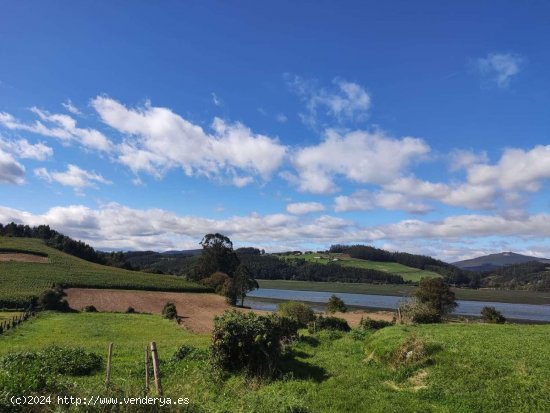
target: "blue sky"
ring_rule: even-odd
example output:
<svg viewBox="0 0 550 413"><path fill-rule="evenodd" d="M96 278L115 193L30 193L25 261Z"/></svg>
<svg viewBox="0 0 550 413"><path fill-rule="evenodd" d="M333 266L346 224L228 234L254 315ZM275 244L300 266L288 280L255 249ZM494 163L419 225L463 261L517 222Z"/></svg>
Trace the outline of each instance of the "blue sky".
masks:
<svg viewBox="0 0 550 413"><path fill-rule="evenodd" d="M3 3L0 18L0 160L0 222L44 223L103 249L166 249L195 247L205 232L225 232L239 245L257 245L271 251L293 248L324 248L334 243L366 243L453 260L506 249L549 257L550 103L550 5L545 2L282 2L56 2L28 1Z"/></svg>

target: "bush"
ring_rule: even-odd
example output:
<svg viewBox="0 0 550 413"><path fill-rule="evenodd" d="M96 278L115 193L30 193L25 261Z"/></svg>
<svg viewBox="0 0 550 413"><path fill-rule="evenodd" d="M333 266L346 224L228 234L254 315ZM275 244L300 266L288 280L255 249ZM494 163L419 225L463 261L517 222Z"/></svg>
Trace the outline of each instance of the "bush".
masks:
<svg viewBox="0 0 550 413"><path fill-rule="evenodd" d="M441 314L431 306L425 303L422 303L416 299L411 299L400 305L399 309L401 313L402 319L407 322L423 324L432 323L437 323L441 322Z"/></svg>
<svg viewBox="0 0 550 413"><path fill-rule="evenodd" d="M136 313L136 311L133 307L129 306L126 311L126 313L131 314Z"/></svg>
<svg viewBox="0 0 550 413"><path fill-rule="evenodd" d="M175 304L171 302L167 302L164 306L163 310L162 311L162 316L167 319L172 320L177 318L178 317L177 310Z"/></svg>
<svg viewBox="0 0 550 413"><path fill-rule="evenodd" d="M376 320L366 317L365 318L361 318L360 324L359 325L360 329L367 330L377 330L393 325L393 323L391 322L386 321L382 320Z"/></svg>
<svg viewBox="0 0 550 413"><path fill-rule="evenodd" d="M207 355L205 351L188 345L184 345L180 346L172 356L171 361L176 362L185 359L197 360L201 360L207 358Z"/></svg>
<svg viewBox="0 0 550 413"><path fill-rule="evenodd" d="M411 334L393 353L391 359L391 363L394 368L411 367L419 367L425 365L430 361L429 356L431 352L429 346L421 339L414 334Z"/></svg>
<svg viewBox="0 0 550 413"><path fill-rule="evenodd" d="M295 341L298 337L298 329L303 326L297 321L291 318L282 316L273 316L279 330L280 336L282 342L289 343Z"/></svg>
<svg viewBox="0 0 550 413"><path fill-rule="evenodd" d="M506 318L497 310L493 307L486 306L482 308L481 313L482 319L484 322L501 324L506 322Z"/></svg>
<svg viewBox="0 0 550 413"><path fill-rule="evenodd" d="M218 294L222 294L224 286L224 284L230 280L230 278L227 274L218 271L214 273L208 277L201 280L201 284L211 288Z"/></svg>
<svg viewBox="0 0 550 413"><path fill-rule="evenodd" d="M83 309L84 312L98 312L98 311L95 306L91 305L87 305L89 306L85 306Z"/></svg>
<svg viewBox="0 0 550 413"><path fill-rule="evenodd" d="M62 298L65 296L64 292L60 289L56 288L52 288L44 291L40 296L38 300L38 303L42 309L47 310L67 312L70 310L68 303Z"/></svg>
<svg viewBox="0 0 550 413"><path fill-rule="evenodd" d="M284 317L286 317L295 321L298 323L300 327L306 327L309 322L314 320L315 316L314 311L306 304L294 301L289 301L278 304L278 313Z"/></svg>
<svg viewBox="0 0 550 413"><path fill-rule="evenodd" d="M338 331L349 332L351 329L347 321L341 318L329 316L327 317L320 315L316 317L316 319L308 324L308 331L312 334L322 330L329 330Z"/></svg>
<svg viewBox="0 0 550 413"><path fill-rule="evenodd" d="M235 311L226 311L223 315L214 319L214 326L212 348L212 355L214 364L223 370L233 372L243 372L248 375L258 377L272 377L277 371L281 354L281 332L277 317L256 315L255 313L243 313Z"/></svg>
<svg viewBox="0 0 550 413"><path fill-rule="evenodd" d="M333 294L330 298L327 304L327 310L329 313L340 312L346 312L347 308L342 299Z"/></svg>

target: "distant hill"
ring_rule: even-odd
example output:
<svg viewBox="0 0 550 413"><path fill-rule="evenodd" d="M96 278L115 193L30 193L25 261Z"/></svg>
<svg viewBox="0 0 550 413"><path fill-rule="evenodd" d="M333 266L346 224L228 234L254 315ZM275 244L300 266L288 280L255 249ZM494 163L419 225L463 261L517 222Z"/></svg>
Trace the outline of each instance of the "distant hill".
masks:
<svg viewBox="0 0 550 413"><path fill-rule="evenodd" d="M509 265L522 264L532 261L550 264L550 259L523 255L511 252L504 252L496 254L492 254L471 259L455 262L452 264L464 270L477 271L489 271L496 268Z"/></svg>
<svg viewBox="0 0 550 413"><path fill-rule="evenodd" d="M160 253L162 255L175 255L183 257L196 256L201 254L202 253L202 249L194 249L190 250L171 250Z"/></svg>

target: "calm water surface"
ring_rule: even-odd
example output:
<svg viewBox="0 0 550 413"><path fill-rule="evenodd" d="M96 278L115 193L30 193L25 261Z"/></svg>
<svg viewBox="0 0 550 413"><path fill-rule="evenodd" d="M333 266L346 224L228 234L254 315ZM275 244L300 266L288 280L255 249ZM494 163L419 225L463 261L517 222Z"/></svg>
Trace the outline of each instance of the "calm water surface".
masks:
<svg viewBox="0 0 550 413"><path fill-rule="evenodd" d="M378 295L322 292L312 291L305 291L274 289L264 289L260 288L251 292L246 300L245 304L255 309L259 309L272 310L276 309L277 304L262 302L253 298L265 298L281 300L292 300L305 301L315 303L326 303L331 295L334 294L341 298L346 304L352 306L387 309L396 309L398 305L405 297ZM458 305L454 313L456 315L475 316L479 316L481 309L485 306L490 306L494 307L503 314L506 318L550 322L550 305L540 305L518 304L478 301L473 301L457 300ZM323 306L314 306L314 310L321 310Z"/></svg>

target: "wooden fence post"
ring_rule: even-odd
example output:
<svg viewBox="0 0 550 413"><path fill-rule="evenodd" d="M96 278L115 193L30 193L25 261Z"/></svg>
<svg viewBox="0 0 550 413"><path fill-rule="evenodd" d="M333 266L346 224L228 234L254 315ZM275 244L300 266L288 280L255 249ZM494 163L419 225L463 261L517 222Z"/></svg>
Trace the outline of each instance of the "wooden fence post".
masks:
<svg viewBox="0 0 550 413"><path fill-rule="evenodd" d="M149 347L145 346L145 355L144 359L145 367L145 394L148 394L150 384L149 383L149 357L148 348Z"/></svg>
<svg viewBox="0 0 550 413"><path fill-rule="evenodd" d="M108 353L107 365L106 374L106 380L105 384L107 388L109 385L111 373L112 354L113 348L113 343L111 343L109 344Z"/></svg>
<svg viewBox="0 0 550 413"><path fill-rule="evenodd" d="M153 371L157 395L162 396L163 393L161 383L159 364L157 351L156 344L155 342L151 342L150 344L153 366Z"/></svg>

